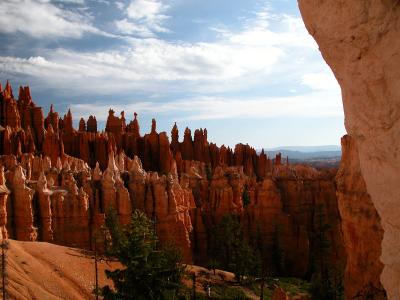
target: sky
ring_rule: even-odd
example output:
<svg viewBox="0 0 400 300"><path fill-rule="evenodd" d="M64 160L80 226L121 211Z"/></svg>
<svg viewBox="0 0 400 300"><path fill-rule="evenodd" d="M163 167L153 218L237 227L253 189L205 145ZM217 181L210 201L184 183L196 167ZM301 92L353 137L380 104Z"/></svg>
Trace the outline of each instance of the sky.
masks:
<svg viewBox="0 0 400 300"><path fill-rule="evenodd" d="M52 102L58 112L64 113L71 108L76 127L80 118L94 114L99 122L99 127L104 127L110 107L118 114L123 110L128 121L133 118L133 113L137 111L142 134L149 132L152 118L156 118L158 132L165 131L169 134L176 121L182 138L186 126L192 129L207 128L209 141L232 146L238 143L247 143L258 149L284 146L339 145L341 136L345 133L340 89L331 71L322 58L317 45L305 29L295 0L129 0L125 1L93 0L0 0L0 79L3 84L10 79L16 93L19 85L29 85L35 102L44 109L46 115Z"/></svg>

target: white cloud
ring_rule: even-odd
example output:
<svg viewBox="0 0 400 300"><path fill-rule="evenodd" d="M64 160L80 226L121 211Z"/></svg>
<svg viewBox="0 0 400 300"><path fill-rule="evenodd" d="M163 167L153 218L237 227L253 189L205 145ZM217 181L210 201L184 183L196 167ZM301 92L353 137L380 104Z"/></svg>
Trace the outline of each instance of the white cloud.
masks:
<svg viewBox="0 0 400 300"><path fill-rule="evenodd" d="M131 19L138 20L144 19L151 20L156 20L163 17L162 13L169 7L158 0L133 0L130 4L127 9L127 14Z"/></svg>
<svg viewBox="0 0 400 300"><path fill-rule="evenodd" d="M140 113L167 114L174 116L176 120L202 120L225 119L257 118L304 117L308 118L321 117L339 117L343 115L342 111L341 102L336 100L339 95L335 93L319 91L321 92L311 92L297 96L281 97L251 98L252 99L217 97L200 97L189 99L158 103L160 102L132 101L132 104L114 104L110 107L117 112L123 111L131 113L135 111ZM95 114L98 121L106 121L110 105L106 105L99 103L83 103L71 105L74 118L79 119L82 117L88 118L90 114Z"/></svg>
<svg viewBox="0 0 400 300"><path fill-rule="evenodd" d="M310 73L302 75L302 84L303 84L315 90L332 90L334 91L339 89L340 88L338 83L332 72L326 72Z"/></svg>
<svg viewBox="0 0 400 300"><path fill-rule="evenodd" d="M137 35L141 37L154 37L154 34L147 26L131 22L128 19L124 18L124 19L116 21L115 20L115 25L118 31L123 34L132 34Z"/></svg>
<svg viewBox="0 0 400 300"><path fill-rule="evenodd" d="M199 104L190 108L207 106L216 108L192 115L191 118L223 118L222 113L232 108L231 115L236 116L239 112L249 116L264 115L270 111L276 115L280 114L278 103L284 103L294 113L300 113L302 103L307 107L307 113L311 112L320 115L318 105L330 106L331 111L336 114L341 109L339 87L317 51L315 43L308 34L300 18L288 16L271 16L268 11L262 10L254 21L248 21L243 30L237 32L215 28L219 38L212 42L171 42L155 38L138 39L129 37L130 47L117 50L90 52L76 52L64 49L58 49L42 53L41 55L27 58L7 57L0 57L0 68L2 72L28 76L46 83L47 87L61 88L71 95L87 94L108 95L131 92L140 90L149 93L162 93L160 97L177 92L184 94L213 96L191 99ZM287 84L287 91L294 95L290 98L254 99L247 101L240 99L229 101L212 95L238 92L282 84ZM150 3L141 11L127 11L131 19L124 19L120 26L131 32L138 31L144 33L149 27L139 29L129 22L133 19L157 19L159 15L164 13L166 8L156 4L159 1L144 1ZM300 85L307 86L309 90L306 96L294 96L303 90ZM183 109L186 102L179 102L179 108L173 108L170 102L169 109ZM133 1L128 8L135 7L139 2ZM322 104L316 103L319 96ZM270 28L273 21L274 29ZM334 110L331 105L336 105ZM309 97L314 100L310 102Z"/></svg>
<svg viewBox="0 0 400 300"><path fill-rule="evenodd" d="M12 34L13 33L23 33L36 38L54 38L59 37L80 38L86 32L100 34L104 34L91 25L86 15L82 15L65 9L62 9L48 1L32 0L2 0L0 12L0 32ZM73 1L77 3L82 1Z"/></svg>
<svg viewBox="0 0 400 300"><path fill-rule="evenodd" d="M115 21L115 25L121 34L130 34L142 37L154 37L156 33L165 32L170 32L167 28L163 26L164 21L170 17L164 14L168 10L169 6L158 0L133 0L126 9L126 14L127 18Z"/></svg>
<svg viewBox="0 0 400 300"><path fill-rule="evenodd" d="M125 8L125 4L124 3L119 1L115 1L114 3L119 10L123 10Z"/></svg>
<svg viewBox="0 0 400 300"><path fill-rule="evenodd" d="M81 5L85 3L85 0L56 0L52 2L66 3L79 4ZM44 1L47 2L49 1ZM44 2L43 0L42 2Z"/></svg>
<svg viewBox="0 0 400 300"><path fill-rule="evenodd" d="M224 35L230 39L234 43L245 44L251 46L262 46L266 45L270 46L287 47L294 47L299 48L304 47L308 49L319 49L313 38L306 31L303 21L299 18L288 15L276 16L270 16L267 10L263 10L256 15L259 17L246 26L244 31L237 33L230 33L225 30ZM272 30L270 27L271 19L274 22L279 24L279 28Z"/></svg>
<svg viewBox="0 0 400 300"><path fill-rule="evenodd" d="M69 82L71 86L78 87L82 90L97 91L100 85L103 93L114 91L116 86L125 91L139 88L150 90L155 84L164 82L167 84L172 81L188 81L204 87L208 84L224 85L224 81L231 81L250 74L259 72L271 73L282 52L276 48L260 48L243 45L233 45L225 42L215 43L197 43L193 44L179 43L170 43L156 39L146 39L144 40L134 40L132 48L126 51L118 51L87 53L80 53L61 49L52 51L43 56L26 58L0 57L0 65L2 69L12 73L22 74L43 79L48 85L56 86L62 83Z"/></svg>

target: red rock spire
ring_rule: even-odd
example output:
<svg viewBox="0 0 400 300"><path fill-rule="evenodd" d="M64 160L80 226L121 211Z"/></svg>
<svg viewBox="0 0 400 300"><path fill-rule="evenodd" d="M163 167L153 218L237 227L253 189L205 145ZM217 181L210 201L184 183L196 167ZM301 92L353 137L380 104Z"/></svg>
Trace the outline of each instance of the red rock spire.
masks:
<svg viewBox="0 0 400 300"><path fill-rule="evenodd" d="M173 127L171 131L171 144L170 146L172 151L175 156L178 151L179 151L179 131L176 122L175 122Z"/></svg>
<svg viewBox="0 0 400 300"><path fill-rule="evenodd" d="M132 124L133 126L133 130L134 136L138 138L139 136L140 138L140 128L137 118L137 114L138 113L134 112L134 119Z"/></svg>
<svg viewBox="0 0 400 300"><path fill-rule="evenodd" d="M18 101L22 104L22 105L27 106L31 104L32 104L32 99L29 86L25 86L25 87L20 86L19 91Z"/></svg>
<svg viewBox="0 0 400 300"><path fill-rule="evenodd" d="M81 117L79 124L79 131L81 132L85 132L86 130L86 123L84 119L82 118Z"/></svg>
<svg viewBox="0 0 400 300"><path fill-rule="evenodd" d="M63 122L64 130L69 133L73 132L74 131L73 127L73 123L72 114L69 108L68 111L66 115L64 117Z"/></svg>
<svg viewBox="0 0 400 300"><path fill-rule="evenodd" d="M184 133L184 138L183 142L181 146L181 152L183 160L193 160L194 154L193 146L193 142L191 134L191 131L187 126Z"/></svg>
<svg viewBox="0 0 400 300"><path fill-rule="evenodd" d="M151 133L157 133L156 128L156 121L153 117L152 122L151 129Z"/></svg>
<svg viewBox="0 0 400 300"><path fill-rule="evenodd" d="M97 121L95 116L90 115L87 122L87 131L90 132L96 133L97 131Z"/></svg>
<svg viewBox="0 0 400 300"><path fill-rule="evenodd" d="M9 80L7 80L5 88L3 93L5 98L14 98L12 88L10 83Z"/></svg>

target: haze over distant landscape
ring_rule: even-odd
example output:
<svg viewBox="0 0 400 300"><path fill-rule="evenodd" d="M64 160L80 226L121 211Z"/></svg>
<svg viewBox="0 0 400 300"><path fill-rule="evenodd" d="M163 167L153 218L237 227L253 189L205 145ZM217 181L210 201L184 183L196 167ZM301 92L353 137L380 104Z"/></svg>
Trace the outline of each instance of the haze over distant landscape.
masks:
<svg viewBox="0 0 400 300"><path fill-rule="evenodd" d="M157 118L158 131L169 131L176 120L180 129L207 127L210 141L231 146L239 142L250 144L257 149L299 145L338 145L344 132L342 106L339 87L331 72L322 59L315 42L307 33L298 11L296 1L227 1L142 0L128 1L29 1L20 5L14 1L2 1L0 13L0 78L11 80L14 86L30 84L35 102L44 107L46 115L51 102L55 104L55 109L62 112L71 107L76 127L78 119L94 113L99 121L99 126L103 128L110 105L118 113L125 109L127 121L131 119L134 111L138 112L143 132L149 132L151 118ZM23 22L14 22L18 17L29 21L29 27Z"/></svg>

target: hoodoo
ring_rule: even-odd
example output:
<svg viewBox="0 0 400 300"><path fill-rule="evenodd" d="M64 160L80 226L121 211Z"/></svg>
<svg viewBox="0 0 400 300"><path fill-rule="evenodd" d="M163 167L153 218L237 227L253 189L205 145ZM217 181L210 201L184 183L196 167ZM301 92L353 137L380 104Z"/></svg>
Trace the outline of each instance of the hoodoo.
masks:
<svg viewBox="0 0 400 300"><path fill-rule="evenodd" d="M161 244L173 243L181 250L185 262L208 263L208 245L215 225L227 214L234 214L240 219L245 236L252 245L264 249L263 258L268 266L273 264L270 254L276 243L277 228L279 228L279 243L285 255L284 275L305 276L310 273L315 245L313 239L318 229L314 215L321 209L331 227L329 234L333 250L326 259L338 266L344 265L343 243L340 228L335 187L335 170L317 170L309 166L282 164L280 154L271 160L263 151L259 153L249 145L239 144L233 149L208 143L206 129L191 130L186 128L183 141L179 141L178 125L174 125L171 134L171 142L165 132L157 133L156 120L152 119L151 132L141 137L138 116L134 113L134 120L126 122L124 113L119 117L110 109L105 131L99 133L95 116L80 120L78 131L73 126L71 110L61 119L52 106L46 119L31 97L28 87L20 89L19 101L13 98L11 84L7 82L6 89L0 92L0 123L5 129L1 134L1 150L0 163L4 168L5 174L0 183L2 197L0 219L1 234L15 239L52 242L58 244L93 249L92 236L104 223L105 214L111 206L116 210L120 223L128 224L133 209L142 209L153 221ZM21 120L21 116L28 116L34 107L35 117Z"/></svg>
<svg viewBox="0 0 400 300"><path fill-rule="evenodd" d="M317 42L323 57L331 68L341 87L342 91L346 129L358 148L360 167L362 176L365 181L367 191L379 215L383 232L383 239L381 245L381 260L384 266L381 276L381 280L389 299L400 299L400 213L399 204L400 186L399 182L400 168L400 90L399 86L400 70L400 25L400 3L396 0L365 1L351 0L341 1L299 0L299 6L307 29ZM375 272L375 267L368 272Z"/></svg>

